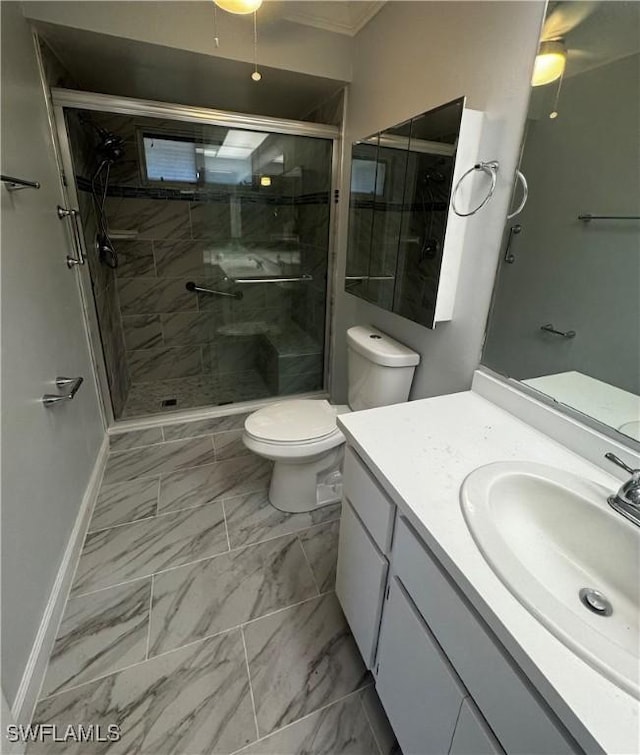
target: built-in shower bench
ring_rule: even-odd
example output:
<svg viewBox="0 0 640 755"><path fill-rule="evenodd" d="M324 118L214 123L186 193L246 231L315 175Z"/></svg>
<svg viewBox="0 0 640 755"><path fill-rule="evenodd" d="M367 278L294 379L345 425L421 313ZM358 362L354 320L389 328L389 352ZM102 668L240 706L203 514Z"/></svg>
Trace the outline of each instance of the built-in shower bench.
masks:
<svg viewBox="0 0 640 755"><path fill-rule="evenodd" d="M285 328L271 330L260 335L258 342L257 367L272 393L276 395L285 395L318 390L322 387L323 364L323 346L293 322L289 322Z"/></svg>

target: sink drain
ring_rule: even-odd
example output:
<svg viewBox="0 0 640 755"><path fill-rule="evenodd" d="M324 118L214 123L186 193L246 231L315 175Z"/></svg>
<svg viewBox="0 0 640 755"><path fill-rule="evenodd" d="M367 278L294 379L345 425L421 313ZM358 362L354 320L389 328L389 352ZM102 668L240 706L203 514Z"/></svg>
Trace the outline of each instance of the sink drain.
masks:
<svg viewBox="0 0 640 755"><path fill-rule="evenodd" d="M609 616L613 613L613 609L609 600L599 591L591 588L582 588L579 592L579 596L582 603L591 611L596 614L604 616Z"/></svg>

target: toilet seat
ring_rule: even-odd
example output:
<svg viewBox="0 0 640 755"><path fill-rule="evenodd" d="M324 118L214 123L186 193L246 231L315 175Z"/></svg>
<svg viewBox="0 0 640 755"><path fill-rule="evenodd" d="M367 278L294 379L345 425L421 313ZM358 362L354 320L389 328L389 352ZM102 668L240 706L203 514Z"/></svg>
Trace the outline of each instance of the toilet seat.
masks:
<svg viewBox="0 0 640 755"><path fill-rule="evenodd" d="M345 437L336 425L336 410L326 400L312 399L292 399L260 409L246 419L243 439L246 446L254 452L275 460L284 460L307 459L327 452L345 443Z"/></svg>
<svg viewBox="0 0 640 755"><path fill-rule="evenodd" d="M245 422L245 432L254 439L279 444L293 444L313 442L327 437L337 430L335 409L325 400L303 399L297 400L293 399L265 407L251 414Z"/></svg>

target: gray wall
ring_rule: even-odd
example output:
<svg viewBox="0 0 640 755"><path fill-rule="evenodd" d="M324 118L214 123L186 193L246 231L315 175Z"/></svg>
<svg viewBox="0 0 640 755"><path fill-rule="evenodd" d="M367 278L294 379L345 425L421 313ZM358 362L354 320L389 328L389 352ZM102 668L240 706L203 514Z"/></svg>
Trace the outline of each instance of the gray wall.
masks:
<svg viewBox="0 0 640 755"><path fill-rule="evenodd" d="M486 111L488 124L483 138L482 159L499 159L501 166L499 181L493 201L469 222L453 321L431 331L344 293L343 278L345 266L348 201L341 201L339 258L337 275L332 396L340 402L346 399L346 329L354 324L372 324L420 352L423 358L415 376L411 397L416 398L467 390L478 362L499 252L499 247L528 100L530 77L544 11L544 2L389 2L355 38L353 77L349 95L346 150L349 155L350 142L466 94L469 107ZM348 169L342 185L342 197L348 197Z"/></svg>
<svg viewBox="0 0 640 755"><path fill-rule="evenodd" d="M634 393L640 393L640 369L636 347L640 341L640 300L637 293L640 280L640 236L637 222L592 222L586 225L576 218L579 213L638 215L640 191L640 118L638 93L640 89L640 55L634 55L565 80L562 87L558 119L548 119L549 106L540 108L542 116L529 122L523 164L530 188L530 200L518 221L524 229L514 241L515 264L503 266L482 362L502 373L521 379L574 369ZM539 327L549 321L562 330L574 329L578 335L569 341L540 332Z"/></svg>
<svg viewBox="0 0 640 755"><path fill-rule="evenodd" d="M115 3L111 0L95 0L91 2L63 1L56 2L29 0L25 5L25 15L35 20L198 53L240 61L253 61L253 40L251 30L251 19L218 11L218 34L221 46L216 47L214 41L214 14L212 2L185 2L181 0L166 0L151 2L136 0ZM265 3L259 14L259 61L261 66L271 67L344 81L349 80L351 69L351 38L347 35L288 22L274 23L269 8L270 3Z"/></svg>
<svg viewBox="0 0 640 755"><path fill-rule="evenodd" d="M61 200L57 171L49 136L46 111L30 31L17 2L0 3L2 28L2 172L41 181L40 191L26 190L12 194L1 188L2 216L2 426L2 689L9 703L13 702L104 434L81 309L76 273L68 270L64 261L69 249L64 225L56 218L56 206ZM49 412L39 401L44 392L52 392L55 375L85 376L85 382L74 401Z"/></svg>

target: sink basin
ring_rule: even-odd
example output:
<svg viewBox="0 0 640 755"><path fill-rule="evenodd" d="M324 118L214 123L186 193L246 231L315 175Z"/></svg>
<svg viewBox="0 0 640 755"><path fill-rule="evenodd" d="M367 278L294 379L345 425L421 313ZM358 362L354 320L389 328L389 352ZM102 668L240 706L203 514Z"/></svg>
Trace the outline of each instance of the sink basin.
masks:
<svg viewBox="0 0 640 755"><path fill-rule="evenodd" d="M474 540L485 559L506 587L540 622L575 653L622 688L640 699L640 529L610 508L606 500L612 490L552 467L526 462L499 462L478 468L465 479L460 492L462 512ZM584 589L597 591L589 608L580 596Z"/></svg>

